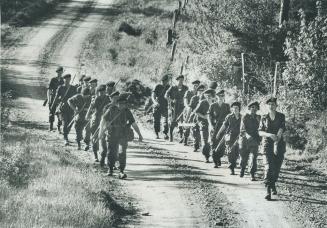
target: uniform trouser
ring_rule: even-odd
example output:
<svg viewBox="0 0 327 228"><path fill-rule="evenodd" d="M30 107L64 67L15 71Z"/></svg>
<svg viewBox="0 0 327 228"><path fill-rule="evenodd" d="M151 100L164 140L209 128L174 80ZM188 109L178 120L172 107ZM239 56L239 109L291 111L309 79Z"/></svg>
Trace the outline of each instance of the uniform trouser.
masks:
<svg viewBox="0 0 327 228"><path fill-rule="evenodd" d="M122 172L125 170L126 164L126 153L128 145L128 143L127 139L109 139L108 142L108 159L109 169L112 171L115 165L117 158L118 157L120 171ZM121 146L121 150L119 152L119 146Z"/></svg>
<svg viewBox="0 0 327 228"><path fill-rule="evenodd" d="M84 140L85 144L89 145L90 144L91 134L91 128L89 123L86 127L85 125L84 132Z"/></svg>
<svg viewBox="0 0 327 228"><path fill-rule="evenodd" d="M226 144L224 139L223 134L220 136L218 136L217 145L216 147L215 144L212 144L212 155L214 163L217 164L219 163L225 152L226 147L225 144Z"/></svg>
<svg viewBox="0 0 327 228"><path fill-rule="evenodd" d="M236 163L239 156L239 147L238 142L235 142L235 140L233 141L226 142L226 149L228 157L229 164L229 168L234 169L236 167Z"/></svg>
<svg viewBox="0 0 327 228"><path fill-rule="evenodd" d="M202 153L205 157L207 160L210 156L210 152L209 135L209 125L207 121L201 121L199 124L201 136L202 142Z"/></svg>
<svg viewBox="0 0 327 228"><path fill-rule="evenodd" d="M90 126L89 130L87 126L85 129L85 133L87 133L87 131L89 131L89 135L87 135L88 139L85 140L87 145L90 141L91 137L92 139L92 150L96 159L98 158L98 154L97 153L99 150L99 141L100 141L102 149L101 158L103 158L104 159L107 153L107 145L105 137L100 140L96 140L99 135L97 131L98 131L100 122L100 118L96 118L98 119L92 119L89 125Z"/></svg>
<svg viewBox="0 0 327 228"><path fill-rule="evenodd" d="M53 124L55 120L55 116L57 115L57 127L60 127L62 124L62 122L60 118L59 114L56 114L55 108L53 108L51 109L52 104L50 105L49 103L49 123L52 124Z"/></svg>
<svg viewBox="0 0 327 228"><path fill-rule="evenodd" d="M195 126L192 127L192 134L194 138L194 149L196 149L196 150L200 148L201 141L201 137L200 128L198 124L196 122Z"/></svg>
<svg viewBox="0 0 327 228"><path fill-rule="evenodd" d="M79 142L83 139L83 130L85 126L86 122L86 120L84 119L80 119L76 121L75 120L75 125L76 137L76 141Z"/></svg>
<svg viewBox="0 0 327 228"><path fill-rule="evenodd" d="M167 134L169 129L168 128L168 110L163 110L159 108L154 108L153 116L154 120L154 129L155 133L159 133L160 132L161 124L161 117L165 118L164 119L164 129L163 133L166 134Z"/></svg>
<svg viewBox="0 0 327 228"><path fill-rule="evenodd" d="M283 142L278 144L277 155L274 154L273 143L266 145L264 145L265 159L264 164L265 162L265 182L266 186L273 186L278 179L280 171L284 157L285 147L285 143Z"/></svg>
<svg viewBox="0 0 327 228"><path fill-rule="evenodd" d="M223 136L223 134L222 134L217 137L218 132L219 132L221 125L222 127L222 122L221 124L216 124L215 128L212 130L211 135L211 148L214 149L217 147L220 141Z"/></svg>
<svg viewBox="0 0 327 228"><path fill-rule="evenodd" d="M241 169L245 170L249 159L249 155L252 154L251 167L251 168L250 172L253 176L257 170L257 162L258 150L258 146L259 146L257 142L253 142L253 141L251 142L247 142L240 151L241 163L240 162Z"/></svg>
<svg viewBox="0 0 327 228"><path fill-rule="evenodd" d="M180 115L184 112L183 111L184 107L178 107L180 108L175 108L175 112L173 116L171 121L169 130L171 139L173 136L173 132L176 126L177 127L178 125L177 120L179 117L179 121L183 122L183 116ZM182 138L183 132L183 127L179 127L179 133Z"/></svg>
<svg viewBox="0 0 327 228"><path fill-rule="evenodd" d="M64 139L68 140L68 135L71 129L72 124L69 126L68 126L71 122L73 119L73 115L75 115L71 112L62 112L61 114L60 112L60 117L62 121L63 125L63 131Z"/></svg>

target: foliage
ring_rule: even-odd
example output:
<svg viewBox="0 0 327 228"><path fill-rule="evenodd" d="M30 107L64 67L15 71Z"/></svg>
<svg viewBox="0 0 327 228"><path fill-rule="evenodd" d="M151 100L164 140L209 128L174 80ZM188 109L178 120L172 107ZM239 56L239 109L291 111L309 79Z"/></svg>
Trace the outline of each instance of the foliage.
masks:
<svg viewBox="0 0 327 228"><path fill-rule="evenodd" d="M266 75L272 72L273 66L273 62L282 58L282 44L283 32L278 31L277 16L279 11L277 1L253 0L238 1L236 0L226 1L209 1L197 0L192 2L190 9L188 13L195 21L188 28L189 34L192 39L190 46L191 50L206 57L200 63L204 72L212 79L226 82L229 86L235 85L240 87L242 83L241 78L242 74L241 53L245 53L246 66L245 73L247 73L248 83L252 77L251 85L259 91L266 94L269 89L264 86L269 84L270 77Z"/></svg>
<svg viewBox="0 0 327 228"><path fill-rule="evenodd" d="M10 122L10 117L11 111L13 107L13 97L14 99L13 91L8 91L1 94L1 130L5 130L8 126Z"/></svg>
<svg viewBox="0 0 327 228"><path fill-rule="evenodd" d="M301 17L301 23L299 31L296 33L291 34L287 37L285 53L289 59L286 63L286 67L283 76L289 84L290 89L296 91L298 97L306 97L309 103L303 108L318 110L324 110L327 106L327 60L327 16L318 16L312 21L306 24L304 12L301 9L300 13Z"/></svg>

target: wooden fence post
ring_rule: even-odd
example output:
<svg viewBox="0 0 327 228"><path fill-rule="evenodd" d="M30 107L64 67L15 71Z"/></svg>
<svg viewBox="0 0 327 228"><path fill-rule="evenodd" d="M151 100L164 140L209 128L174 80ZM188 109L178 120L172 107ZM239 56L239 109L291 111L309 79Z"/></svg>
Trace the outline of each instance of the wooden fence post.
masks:
<svg viewBox="0 0 327 228"><path fill-rule="evenodd" d="M279 28L282 28L284 20L285 21L287 21L289 16L288 16L290 5L290 0L281 0L280 16L279 21Z"/></svg>
<svg viewBox="0 0 327 228"><path fill-rule="evenodd" d="M273 90L273 96L276 97L277 97L278 89L277 79L279 66L279 62L276 62L275 67L274 77Z"/></svg>
<svg viewBox="0 0 327 228"><path fill-rule="evenodd" d="M173 44L173 46L171 54L171 62L173 62L175 54L177 42L177 40L175 40Z"/></svg>
<svg viewBox="0 0 327 228"><path fill-rule="evenodd" d="M166 46L169 46L173 44L173 33L172 29L168 29L167 37L167 41Z"/></svg>
<svg viewBox="0 0 327 228"><path fill-rule="evenodd" d="M245 64L244 57L244 53L241 53L242 67L242 95L244 99L245 93Z"/></svg>

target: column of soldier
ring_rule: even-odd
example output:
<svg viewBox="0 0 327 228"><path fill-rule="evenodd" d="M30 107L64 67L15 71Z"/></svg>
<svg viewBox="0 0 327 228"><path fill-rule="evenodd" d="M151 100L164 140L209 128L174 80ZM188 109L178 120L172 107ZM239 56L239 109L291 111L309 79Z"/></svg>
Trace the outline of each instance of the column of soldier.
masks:
<svg viewBox="0 0 327 228"><path fill-rule="evenodd" d="M84 150L88 151L91 145L94 156L96 162L100 162L100 166L104 168L106 156L108 159L108 164L109 168L108 175L112 176L115 169L119 169L119 178L123 179L127 177L124 171L126 166L126 153L128 142L132 140L133 134L131 127L136 131L139 137L139 141L142 141L143 137L127 104L130 93L124 92L120 92L116 90L117 82L111 81L105 84L97 85L97 79L92 79L82 74L78 85L72 85L72 76L69 74L63 74L63 67L59 66L56 71L57 76L51 79L48 87L49 121L50 125L48 130L53 131L53 126L56 115L57 117L57 129L59 133L63 135L65 147L70 144L68 137L71 128L74 125L76 133L76 139L78 150L81 150L81 141L84 140L85 145ZM98 155L99 145L101 143L102 150L99 161ZM119 167L115 167L116 161L119 161ZM120 145L122 150L118 153Z"/></svg>
<svg viewBox="0 0 327 228"><path fill-rule="evenodd" d="M260 107L259 102L255 101L248 104L248 111L245 115L241 115L241 102L235 101L230 104L225 103L225 92L223 89L217 90L217 82L211 82L208 87L203 83L198 80L192 82L193 88L189 90L184 83L184 76L180 75L176 77L177 85L173 86L170 85L170 75L165 75L161 78L162 83L155 86L152 95L153 105L154 129L157 138L159 138L161 118L164 117L164 130L163 128L164 139L173 141L174 133L174 129L178 126L178 133L180 137L180 142L187 146L191 131L192 131L194 152L197 152L200 148L207 164L211 155L214 163L214 168L221 166L221 159L225 153L227 156L231 175L235 175L235 170L239 155L241 158L240 166L241 168L239 176L244 177L245 172L250 155L252 154L250 175L252 182L256 180L255 174L257 170L257 158L260 143L263 151L265 163L265 183L267 191L264 199L271 200L271 194L277 195L276 185L286 148L285 142L283 139L283 133L285 130L285 115L276 111L277 105L277 99L271 96L266 102L269 112L261 117L257 112Z"/></svg>
<svg viewBox="0 0 327 228"><path fill-rule="evenodd" d="M266 199L271 201L271 194L277 194L276 183L284 156L286 146L282 136L285 129L285 116L281 113L276 111L277 105L277 98L270 98L266 101L270 112L262 117L258 115L259 103L255 101L248 105L249 112L243 116L240 114L241 103L237 101L230 104L225 103L225 90L217 90L217 82L211 82L209 87L197 80L192 82L193 87L190 91L184 83L184 75L176 76L177 86L170 85L171 74L162 76L161 84L156 85L152 93L154 125L156 137L159 138L161 118L164 117L164 139L173 141L175 127L179 128L180 142L187 146L191 131L194 139L194 153L201 149L207 163L211 155L216 169L221 165L221 158L227 154L231 175L235 175L235 169L239 155L241 156L241 165L240 177L244 176L249 157L252 152L251 180L256 181L255 175L257 168L257 162L258 148L261 143L266 160L265 169L265 182L267 189ZM91 143L96 163L99 162L98 156L99 144L101 144L102 150L100 161L100 166L104 167L106 156L109 168L108 175L112 176L115 168L115 162L119 160L119 178L123 179L127 177L124 171L126 164L126 150L132 134L131 126L137 133L141 142L143 138L131 112L127 106L129 93L116 91L116 82L111 81L104 85L97 85L97 80L82 76L79 80L79 86L71 85L71 74L63 74L63 67L57 67L57 76L51 79L48 89L50 131L53 131L54 116L58 116L57 126L59 134L63 125L63 134L65 145L69 145L68 135L71 127L75 125L77 147L81 150L81 142L84 138L85 146L84 150L88 152ZM120 145L122 151L118 153Z"/></svg>

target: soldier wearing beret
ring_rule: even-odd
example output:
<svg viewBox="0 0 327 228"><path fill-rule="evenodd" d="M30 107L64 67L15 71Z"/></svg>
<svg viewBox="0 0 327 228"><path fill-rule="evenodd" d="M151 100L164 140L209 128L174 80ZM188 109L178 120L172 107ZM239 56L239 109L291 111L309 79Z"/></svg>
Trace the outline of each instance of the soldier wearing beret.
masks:
<svg viewBox="0 0 327 228"><path fill-rule="evenodd" d="M118 106L114 105L111 105L102 118L100 125L99 137L100 139L104 137L104 133L107 129L108 152L109 162L109 171L108 175L111 176L113 175L113 170L116 159L117 153L120 166L120 171L119 178L124 179L128 176L124 172L126 165L126 153L128 145L128 140L129 132L132 131L131 126L137 133L139 137L139 141L144 140L132 113L127 106L127 99L129 94L125 93L121 93L117 101ZM121 150L119 153L119 146L121 146Z"/></svg>
<svg viewBox="0 0 327 228"><path fill-rule="evenodd" d="M91 79L92 78L85 75L82 75L80 79L81 81L81 86L80 84L77 88L77 93L81 93L82 89L85 88L89 88L90 90L90 86L89 82Z"/></svg>
<svg viewBox="0 0 327 228"><path fill-rule="evenodd" d="M115 90L116 83L113 81L109 81L106 85L106 92L107 96L110 96Z"/></svg>
<svg viewBox="0 0 327 228"><path fill-rule="evenodd" d="M251 173L251 180L254 181L255 179L255 174L257 170L257 163L258 149L261 139L258 132L259 125L261 116L256 114L259 109L259 102L251 102L248 106L250 113L245 114L242 118L241 122L240 137L240 141L239 145L241 161L240 166L241 166L240 177L243 177L248 161L250 153L252 154L252 159L250 175Z"/></svg>
<svg viewBox="0 0 327 228"><path fill-rule="evenodd" d="M209 111L209 118L211 126L212 131L211 134L211 143L213 162L214 160L215 166L213 167L218 168L221 164L221 160L220 160L224 152L225 148L225 144L222 143L220 148L216 149L219 143L222 140L223 136L223 132L221 135L217 135L227 115L230 114L230 108L229 104L225 103L225 90L221 90L217 92L217 98L218 96L217 102L214 103L210 106Z"/></svg>
<svg viewBox="0 0 327 228"><path fill-rule="evenodd" d="M96 95L94 99L92 99L92 101L88 109L86 117L88 119L90 119L90 129L92 141L93 142L92 146L92 150L94 154L95 160L96 161L98 161L99 140L92 140L96 137L95 133L97 130L99 126L104 107L110 103L110 98L106 94L106 85L99 85L96 90ZM107 149L105 141L101 141L102 151L101 155L100 164L102 166L104 165L105 159L107 153Z"/></svg>
<svg viewBox="0 0 327 228"><path fill-rule="evenodd" d="M159 138L160 127L161 121L161 117L165 118L164 119L164 126L163 132L165 136L163 137L168 140L168 103L165 97L165 94L169 88L169 74L168 76L167 74L163 76L161 80L162 82L161 84L157 84L154 89L151 96L153 104L153 111L154 125L154 129L157 139Z"/></svg>
<svg viewBox="0 0 327 228"><path fill-rule="evenodd" d="M184 98L184 104L185 108L184 109L185 114L184 115L184 119L186 118L187 114L188 112L189 114L191 98L195 95L197 94L197 89L200 84L200 81L198 80L196 80L192 82L193 88L192 90L189 90L185 93ZM185 147L188 143L188 137L190 133L190 129L188 128L187 128L184 133L184 137L181 142L181 143L184 142Z"/></svg>
<svg viewBox="0 0 327 228"><path fill-rule="evenodd" d="M83 81L86 76L87 75L81 75L80 80L79 78L79 82L77 86L77 93L81 93L83 88L84 82L85 81Z"/></svg>
<svg viewBox="0 0 327 228"><path fill-rule="evenodd" d="M49 122L50 126L49 127L49 131L52 131L53 129L53 124L55 120L55 112L56 108L54 105L53 106L56 93L58 87L63 84L62 73L63 75L63 67L59 66L56 71L57 75L56 77L51 78L48 88L47 92L47 96L49 108ZM57 121L57 127L59 134L61 131L61 129L60 128L62 124L58 116Z"/></svg>
<svg viewBox="0 0 327 228"><path fill-rule="evenodd" d="M74 117L76 136L76 141L78 146L78 150L82 149L81 148L81 144L80 141L82 140L83 136L83 130L86 123L86 115L89 105L91 101L90 90L87 88L83 88L81 94L77 94L67 100L70 107L74 112Z"/></svg>
<svg viewBox="0 0 327 228"><path fill-rule="evenodd" d="M63 76L63 78L64 84L59 86L56 92L54 103L55 107L58 104L56 113L57 112L58 113L63 123L63 132L65 143L65 145L69 145L68 136L69 133L71 128L71 124L69 127L69 125L73 118L74 112L67 103L68 99L75 95L77 91L76 92L76 87L70 84L71 78L71 74L67 74Z"/></svg>
<svg viewBox="0 0 327 228"><path fill-rule="evenodd" d="M89 124L85 126L84 131L84 141L86 145L84 149L86 151L88 151L90 147L91 133L91 125ZM90 79L89 81L89 85L92 101L95 99L96 95L96 91L98 80L96 79Z"/></svg>
<svg viewBox="0 0 327 228"><path fill-rule="evenodd" d="M222 140L218 143L225 143L226 151L228 156L229 166L229 167L231 171L231 175L235 175L235 174L234 170L236 166L236 162L238 158L239 153L238 148L239 150L238 139L240 131L241 116L240 112L241 106L240 102L233 102L231 106L232 111L233 112L226 116L226 117L224 122L219 131L217 135L221 135L225 131L224 142Z"/></svg>
<svg viewBox="0 0 327 228"><path fill-rule="evenodd" d="M197 121L199 125L201 134L202 144L202 154L203 154L205 158L207 163L209 162L210 152L209 135L209 127L208 114L210 105L212 104L215 98L215 91L212 89L206 89L208 90L204 91L204 95L205 99L201 100L197 106L194 111L197 117Z"/></svg>
<svg viewBox="0 0 327 228"><path fill-rule="evenodd" d="M90 87L91 95L94 96L96 95L96 90L98 82L98 80L96 79L91 79L89 83L90 83Z"/></svg>
<svg viewBox="0 0 327 228"><path fill-rule="evenodd" d="M178 85L174 86L171 86L167 91L165 95L165 97L170 104L171 108L172 116L171 114L169 133L170 140L172 143L173 139L173 132L175 127L178 126L178 122L177 124L178 119L184 120L183 119L182 115L184 108L184 103L183 99L185 94L188 89L188 87L184 85L184 77L183 75L179 75L176 79L178 81ZM183 128L181 127L180 126L179 131L180 137L183 138Z"/></svg>
<svg viewBox="0 0 327 228"><path fill-rule="evenodd" d="M276 186L275 184L278 178L286 149L286 144L283 138L283 133L286 129L285 124L285 115L277 111L277 98L269 98L266 102L269 110L268 114L263 115L260 122L259 129L259 135L264 138L262 140L262 145L263 151L265 155L265 184L267 188L267 193L264 199L271 200L271 191L275 196L277 193Z"/></svg>
<svg viewBox="0 0 327 228"><path fill-rule="evenodd" d="M216 90L218 86L218 83L215 81L211 81L208 87L210 89Z"/></svg>
<svg viewBox="0 0 327 228"><path fill-rule="evenodd" d="M191 98L190 105L190 107L186 116L186 123L195 123L193 124L195 125L190 128L186 128L185 134L184 136L186 139L186 141L190 134L190 130L192 129L192 134L194 138L194 152L197 152L200 147L201 141L201 136L200 129L199 125L197 121L197 116L195 112L194 112L200 102L205 98L203 94L203 93L205 89L205 85L202 84L197 87L197 91L195 95Z"/></svg>

